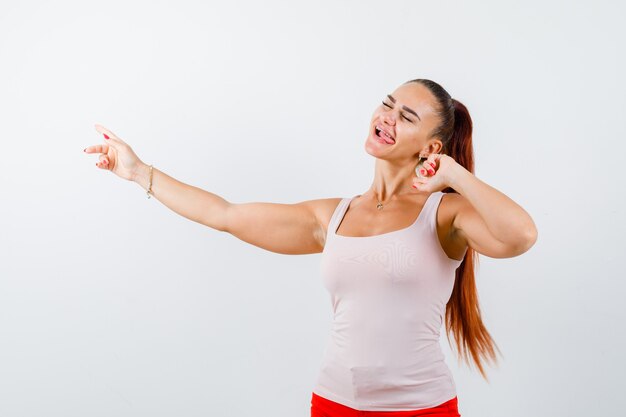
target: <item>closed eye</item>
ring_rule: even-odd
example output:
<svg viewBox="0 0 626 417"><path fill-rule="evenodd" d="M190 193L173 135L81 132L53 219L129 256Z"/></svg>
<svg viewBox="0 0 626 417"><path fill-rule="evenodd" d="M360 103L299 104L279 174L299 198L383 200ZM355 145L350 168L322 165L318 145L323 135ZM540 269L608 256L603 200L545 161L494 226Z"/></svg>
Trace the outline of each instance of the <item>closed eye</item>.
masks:
<svg viewBox="0 0 626 417"><path fill-rule="evenodd" d="M412 120L405 116L404 112L402 115L402 117L408 121L413 122ZM390 108L391 108L393 107L389 105L383 101L382 104L387 107Z"/></svg>

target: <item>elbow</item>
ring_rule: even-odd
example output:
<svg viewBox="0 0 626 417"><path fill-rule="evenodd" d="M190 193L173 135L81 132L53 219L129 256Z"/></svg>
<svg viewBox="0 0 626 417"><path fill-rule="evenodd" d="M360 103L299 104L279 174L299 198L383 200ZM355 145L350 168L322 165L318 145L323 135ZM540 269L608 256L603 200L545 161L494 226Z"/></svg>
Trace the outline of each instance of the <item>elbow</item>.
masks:
<svg viewBox="0 0 626 417"><path fill-rule="evenodd" d="M536 243L538 236L538 231L536 226L532 220L532 218L530 224L527 228L526 231L526 235L528 247L529 249Z"/></svg>
<svg viewBox="0 0 626 417"><path fill-rule="evenodd" d="M535 226L533 225L523 231L519 236L522 236L518 242L517 246L517 250L518 254L522 254L526 252L536 243L538 236L538 232Z"/></svg>

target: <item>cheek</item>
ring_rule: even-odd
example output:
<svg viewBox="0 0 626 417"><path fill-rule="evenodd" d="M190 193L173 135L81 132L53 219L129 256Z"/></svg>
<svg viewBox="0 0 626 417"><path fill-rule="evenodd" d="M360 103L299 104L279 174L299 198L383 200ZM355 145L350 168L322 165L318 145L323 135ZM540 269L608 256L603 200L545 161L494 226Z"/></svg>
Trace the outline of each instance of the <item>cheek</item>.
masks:
<svg viewBox="0 0 626 417"><path fill-rule="evenodd" d="M402 144L402 146L407 148L414 149L422 148L427 141L423 138L423 132L420 132L419 129L413 129L409 130L405 129L401 132L397 131L396 138L397 142Z"/></svg>
<svg viewBox="0 0 626 417"><path fill-rule="evenodd" d="M423 132L416 126L407 126L396 129L396 136L403 138L404 141L411 142L418 142L423 140L422 135L423 137Z"/></svg>

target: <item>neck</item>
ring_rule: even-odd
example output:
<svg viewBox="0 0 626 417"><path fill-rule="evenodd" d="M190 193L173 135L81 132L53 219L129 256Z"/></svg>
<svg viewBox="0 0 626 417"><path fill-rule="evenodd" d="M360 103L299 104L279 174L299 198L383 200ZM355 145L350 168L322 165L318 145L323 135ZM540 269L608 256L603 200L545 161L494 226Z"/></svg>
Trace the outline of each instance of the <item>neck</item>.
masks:
<svg viewBox="0 0 626 417"><path fill-rule="evenodd" d="M418 163L417 159L411 163L405 163L397 165L385 160L377 159L375 167L375 174L373 182L366 194L373 195L373 198L380 202L387 203L402 195L415 193L415 189L412 186L413 182L412 178L415 177L415 169Z"/></svg>

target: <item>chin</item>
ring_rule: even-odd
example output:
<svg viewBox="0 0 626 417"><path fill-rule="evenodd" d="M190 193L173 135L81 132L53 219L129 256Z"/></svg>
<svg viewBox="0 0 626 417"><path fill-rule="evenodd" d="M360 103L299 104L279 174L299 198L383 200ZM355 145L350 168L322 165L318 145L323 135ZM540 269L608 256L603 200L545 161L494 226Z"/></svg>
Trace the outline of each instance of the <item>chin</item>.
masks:
<svg viewBox="0 0 626 417"><path fill-rule="evenodd" d="M389 148L394 145L387 145L374 142L372 138L368 137L364 143L364 148L367 153L374 157L382 159L387 159L386 156L388 153Z"/></svg>

